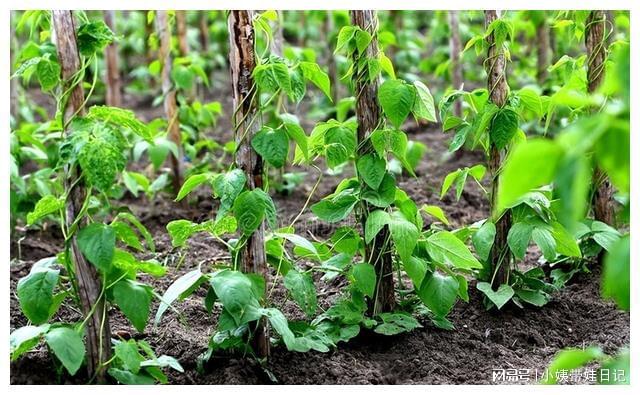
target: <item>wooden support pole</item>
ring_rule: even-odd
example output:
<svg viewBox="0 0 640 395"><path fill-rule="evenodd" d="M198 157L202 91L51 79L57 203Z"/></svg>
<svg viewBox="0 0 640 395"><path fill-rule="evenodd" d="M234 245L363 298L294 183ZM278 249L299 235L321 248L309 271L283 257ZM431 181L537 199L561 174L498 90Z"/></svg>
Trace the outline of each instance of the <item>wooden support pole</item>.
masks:
<svg viewBox="0 0 640 395"><path fill-rule="evenodd" d="M85 326L86 334L87 362L88 377L100 383L106 382L106 372L104 364L111 358L111 335L108 315L104 298L100 298L102 285L96 268L86 260L79 249L75 234L69 242L70 257L73 261L82 312L85 317L91 314ZM80 62L76 40L76 31L71 11L53 10L52 19L58 56L61 67L61 77L65 84L64 90L72 88L64 115L64 124L75 114L83 115L85 111L84 106L84 95L81 79L73 87L69 85L80 68ZM82 182L77 183L78 176L78 170L76 166L65 169L65 188L70 191L66 203L66 224L74 223L86 197L86 192ZM86 220L80 223L81 227L86 225Z"/></svg>
<svg viewBox="0 0 640 395"><path fill-rule="evenodd" d="M451 70L451 81L454 89L461 89L463 82L463 77L460 59L461 53L461 44L459 32L459 15L458 11L449 11L449 23L451 35L450 38L450 48ZM459 100L455 100L454 105L453 112L456 117L462 117L462 102Z"/></svg>
<svg viewBox="0 0 640 395"><path fill-rule="evenodd" d="M377 315L384 312L392 311L395 306L392 254L388 227L384 227L377 235L371 243L365 246L365 261L371 263L375 268L377 282L374 296L369 303L368 310L371 315ZM378 127L381 121L381 108L377 97L379 84L379 80L369 81L367 69L354 73L353 79L356 93L356 114L358 122L357 136L358 144L357 156L362 156L373 151L368 135ZM366 50L365 57L374 59L378 56L378 45L377 36L378 22L376 11L372 10L350 10L352 24L370 33L373 38ZM361 219L363 230L370 208L368 204L363 203L363 210Z"/></svg>
<svg viewBox="0 0 640 395"><path fill-rule="evenodd" d="M496 289L502 284L508 283L512 260L512 254L507 243L507 236L512 223L511 212L507 209L500 218L495 219L496 233L490 256L490 260L492 269L491 273L495 275L491 285ZM503 48L496 46L493 34L488 36L489 48L485 65L488 77L487 88L489 92L491 102L500 108L505 106L509 90L506 75L506 61ZM492 178L491 193L491 211L494 216L497 203L497 195L499 183L499 172L501 168L504 153L491 143L489 155L488 168ZM500 17L498 11L489 10L485 12L485 28L489 27L491 23Z"/></svg>
<svg viewBox="0 0 640 395"><path fill-rule="evenodd" d="M234 106L234 116L233 121L237 146L236 159L236 165L247 175L247 185L250 190L263 188L263 160L251 146L251 140L260 128L258 105L257 88L252 76L256 63L254 51L254 32L252 22L252 11L230 11L228 21L230 48L229 56ZM242 271L246 273L256 273L266 278L267 268L264 246L264 221L248 239L241 255L241 263ZM269 343L269 330L267 322L263 317L252 329L252 346L258 357L263 358L268 357L270 352Z"/></svg>

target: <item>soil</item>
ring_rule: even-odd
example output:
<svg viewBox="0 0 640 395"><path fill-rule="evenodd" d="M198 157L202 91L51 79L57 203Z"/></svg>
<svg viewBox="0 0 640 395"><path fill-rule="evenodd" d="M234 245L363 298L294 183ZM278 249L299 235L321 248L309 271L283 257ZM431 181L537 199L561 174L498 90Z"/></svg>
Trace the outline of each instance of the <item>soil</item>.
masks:
<svg viewBox="0 0 640 395"><path fill-rule="evenodd" d="M281 345L274 347L270 359L264 367L240 355L226 355L213 357L202 374L196 371L196 358L205 351L219 312L208 315L203 304L206 290L202 289L175 306L181 315L168 310L158 327L153 326L153 317L143 334L137 333L115 308L109 312L113 333L147 340L158 353L176 357L185 369L184 373L169 371L170 384L272 384L265 369L281 384L492 384L492 369L513 368L543 371L557 352L566 347L601 346L606 353L612 354L630 342L629 314L617 310L614 305L601 299L599 291L599 271L596 267L591 273L578 275L543 308L508 308L500 312L485 311L480 293L473 282L469 286L470 303L459 302L448 317L457 329L449 331L436 328L429 322L422 322L423 328L392 337L364 334L328 353L310 352L304 354L289 352ZM205 220L214 213L215 207L208 191L201 190L194 195L188 208L175 205L170 195L159 195L152 202L128 196L117 204L134 212L153 233L156 244L155 258L167 265L168 275L158 279L144 276L140 279L162 293L180 276L199 266L206 271L211 264L228 261L229 255L224 245L200 233L191 239L186 250L173 250L165 226L173 219ZM416 171L418 178L401 177L399 184L418 204L436 204L443 208L451 223L451 229L488 217L488 203L483 191L474 183L469 183L460 200L456 201L453 192L439 200L439 189L445 174L458 168L485 162L481 153L465 151L460 157L445 155L450 137L434 127L414 124L405 125L411 139L427 144L429 150ZM20 310L15 293L17 281L26 274L35 262L58 252L62 244L59 229L51 227L43 229L15 228L11 243L10 292L10 331L28 323ZM61 372L43 345L11 364L11 384L85 383L82 370L73 378ZM274 195L281 223L288 224L302 210L319 175L314 170L292 168L288 171L308 171L306 182L288 196ZM295 224L298 233L321 240L329 236L333 228L318 221L307 207ZM326 310L340 295L344 282L325 283L317 276L315 280L321 308ZM287 296L278 280L270 299L290 319L301 319L304 315ZM343 176L323 174L310 204L331 193ZM138 115L147 120L163 115L158 108L151 108L148 100L138 104L129 98ZM75 321L81 317L78 311L68 305L63 305L54 320ZM535 266L540 253L532 249L524 265ZM230 113L229 94L220 92L225 110ZM230 130L223 116L216 130ZM303 124L308 133L314 125ZM157 308L157 301L152 310L153 316Z"/></svg>

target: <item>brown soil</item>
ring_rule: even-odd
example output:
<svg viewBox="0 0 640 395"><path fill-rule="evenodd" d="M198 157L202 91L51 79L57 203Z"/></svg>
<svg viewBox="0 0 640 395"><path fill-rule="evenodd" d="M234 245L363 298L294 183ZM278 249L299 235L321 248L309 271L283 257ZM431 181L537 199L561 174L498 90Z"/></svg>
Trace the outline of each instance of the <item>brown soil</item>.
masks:
<svg viewBox="0 0 640 395"><path fill-rule="evenodd" d="M629 315L602 300L599 293L599 271L589 274L581 274L542 308L508 309L499 313L485 311L479 291L470 284L470 303L459 302L448 317L457 329L452 331L437 329L429 322L422 322L424 327L407 334L389 337L365 334L327 353L291 353L282 346L275 347L266 368L283 384L490 384L492 368L544 369L557 351L570 346L599 345L609 354L630 343ZM168 310L158 328L150 323L143 334L137 334L115 308L110 311L111 329L148 340L158 353L177 357L186 373L170 372L170 383L175 384L257 384L270 383L262 368L248 358L236 355L214 357L202 375L196 371L196 358L206 350L209 337L215 328L218 312L208 315L203 305L205 293L203 289L175 306L182 316ZM165 226L169 221L181 218L200 221L210 216L215 207L207 191L199 191L187 209L176 207L168 194L150 202L128 198L116 204L128 207L141 218L154 235L157 246L155 258L167 264L169 271L163 279L141 278L161 293L180 276L201 265L203 270L213 263L227 261L230 256L223 245L201 234L192 238L186 251L173 250ZM402 177L399 185L420 205L427 203L441 206L451 221L451 229L486 218L488 211L487 200L479 186L469 183L458 203L451 192L440 202L439 189L445 175L455 169L483 162L484 158L478 152L466 152L459 158L441 157L451 139L436 128L408 124L409 138L427 144L429 151L417 170L418 178ZM20 310L15 292L17 282L37 260L55 254L61 246L59 231L56 227L43 230L16 230L11 241L10 294L10 327L11 331L28 323ZM11 363L11 384L83 383L87 379L80 373L75 377L57 373L54 363L43 346ZM274 197L283 224L288 224L303 207L318 175L313 170L296 168L308 172L306 182L291 195ZM308 208L295 224L297 232L322 239L331 234L331 227L318 223ZM278 280L270 300L291 319L303 317ZM321 308L326 309L341 294L342 282L328 284L316 279ZM331 192L342 177L324 175L310 204ZM65 304L54 318L69 321L79 320L79 313ZM156 109L140 109L139 113L148 120L159 115ZM527 257L526 265L534 265L539 255L533 250ZM178 268L181 253L187 256ZM304 125L308 134L312 125ZM224 103L227 113L230 106Z"/></svg>

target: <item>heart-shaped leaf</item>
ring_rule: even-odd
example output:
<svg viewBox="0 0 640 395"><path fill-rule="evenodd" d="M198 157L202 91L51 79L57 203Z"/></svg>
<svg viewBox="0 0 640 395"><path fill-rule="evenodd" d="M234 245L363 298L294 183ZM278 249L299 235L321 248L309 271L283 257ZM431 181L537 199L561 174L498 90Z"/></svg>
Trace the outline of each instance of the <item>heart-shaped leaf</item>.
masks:
<svg viewBox="0 0 640 395"><path fill-rule="evenodd" d="M500 309L513 297L515 293L511 286L504 284L500 285L497 291L492 290L491 284L484 282L478 282L476 288L486 295L497 308Z"/></svg>

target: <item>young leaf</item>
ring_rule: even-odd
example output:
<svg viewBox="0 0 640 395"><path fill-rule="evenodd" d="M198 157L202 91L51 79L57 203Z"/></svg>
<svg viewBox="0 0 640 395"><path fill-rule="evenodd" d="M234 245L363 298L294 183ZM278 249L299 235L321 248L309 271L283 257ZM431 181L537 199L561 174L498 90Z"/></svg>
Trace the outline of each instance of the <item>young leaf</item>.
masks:
<svg viewBox="0 0 640 395"><path fill-rule="evenodd" d="M387 80L379 87L378 98L384 112L395 127L399 128L403 123L413 108L416 97L416 88L400 80Z"/></svg>
<svg viewBox="0 0 640 395"><path fill-rule="evenodd" d="M15 330L10 334L10 347L11 361L15 361L21 355L35 347L39 343L41 336L49 330L50 326L49 324L45 324L38 326L31 326L31 325L22 327Z"/></svg>
<svg viewBox="0 0 640 395"><path fill-rule="evenodd" d="M282 130L274 130L268 127L263 127L252 139L251 144L255 151L274 167L278 168L282 167L286 163L289 147L289 140L286 132Z"/></svg>
<svg viewBox="0 0 640 395"><path fill-rule="evenodd" d="M491 127L489 135L492 143L500 150L506 147L518 130L518 114L513 110L509 108L502 108L494 116L491 123Z"/></svg>
<svg viewBox="0 0 640 395"><path fill-rule="evenodd" d="M386 161L374 153L370 153L358 158L356 166L357 166L358 173L366 184L374 190L378 189L386 173Z"/></svg>
<svg viewBox="0 0 640 395"><path fill-rule="evenodd" d="M203 173L192 175L184 182L174 201L180 201L194 189L200 185L211 181L211 174L207 172L208 173Z"/></svg>
<svg viewBox="0 0 640 395"><path fill-rule="evenodd" d="M113 292L115 303L138 331L143 333L147 322L150 310L151 297L149 287L130 280L124 279L117 282L113 287Z"/></svg>
<svg viewBox="0 0 640 395"><path fill-rule="evenodd" d="M402 213L398 211L394 211L390 216L389 229L393 240L399 255L403 262L409 260L417 243L420 233L415 224L407 220Z"/></svg>
<svg viewBox="0 0 640 395"><path fill-rule="evenodd" d="M244 173L241 169L234 169L214 179L214 189L217 196L220 197L220 206L216 218L219 219L225 216L232 207L234 202L239 194L241 193L244 188L246 181L246 177Z"/></svg>
<svg viewBox="0 0 640 395"><path fill-rule="evenodd" d="M427 238L427 250L432 259L439 263L451 265L458 268L470 270L473 269L481 269L482 265L478 261L471 253L466 245L451 232L441 231L432 235Z"/></svg>
<svg viewBox="0 0 640 395"><path fill-rule="evenodd" d="M492 290L491 284L484 282L478 282L476 286L478 290L485 294L498 309L500 309L513 297L515 293L511 286L507 284L501 284L497 291Z"/></svg>
<svg viewBox="0 0 640 395"><path fill-rule="evenodd" d="M155 326L159 323L165 311L167 310L171 303L184 295L187 291L192 290L203 280L203 274L197 269L187 273L178 279L167 289L163 295L155 317Z"/></svg>
<svg viewBox="0 0 640 395"><path fill-rule="evenodd" d="M319 88L326 96L330 100L332 100L331 95L331 91L330 80L327 74L321 69L319 65L313 62L306 62L302 61L299 66L302 70L305 79L311 82Z"/></svg>
<svg viewBox="0 0 640 395"><path fill-rule="evenodd" d="M414 84L417 94L412 110L416 117L419 118L424 119L430 122L437 122L437 117L436 119L434 100L427 86L419 81L415 81Z"/></svg>
<svg viewBox="0 0 640 395"><path fill-rule="evenodd" d="M81 335L77 332L69 328L63 327L60 327L49 330L45 335L46 342L56 356L71 375L75 375L84 360L85 348Z"/></svg>
<svg viewBox="0 0 640 395"><path fill-rule="evenodd" d="M45 195L37 202L33 210L27 214L27 225L31 225L40 219L50 214L54 214L63 209L65 204L64 199L58 198L52 195Z"/></svg>
<svg viewBox="0 0 640 395"><path fill-rule="evenodd" d="M425 277L417 293L422 302L438 317L444 317L450 312L454 305L457 297L458 289L458 283L456 279L450 276L445 276L437 272L433 272Z"/></svg>
<svg viewBox="0 0 640 395"><path fill-rule="evenodd" d="M376 275L374 266L368 263L361 263L353 266L350 275L351 280L355 288L364 294L372 298L374 295L376 284Z"/></svg>
<svg viewBox="0 0 640 395"><path fill-rule="evenodd" d="M114 229L107 225L100 223L92 223L79 231L77 237L78 246L85 258L93 264L100 270L106 274L111 268L115 247L116 235Z"/></svg>
<svg viewBox="0 0 640 395"><path fill-rule="evenodd" d="M294 269L288 271L284 279L284 284L291 294L291 295L298 305L307 316L308 317L313 317L317 309L317 298L316 291L312 277L307 273L301 273Z"/></svg>
<svg viewBox="0 0 640 395"><path fill-rule="evenodd" d="M440 221L446 225L449 226L450 224L444 212L440 207L433 205L422 205L421 210Z"/></svg>

